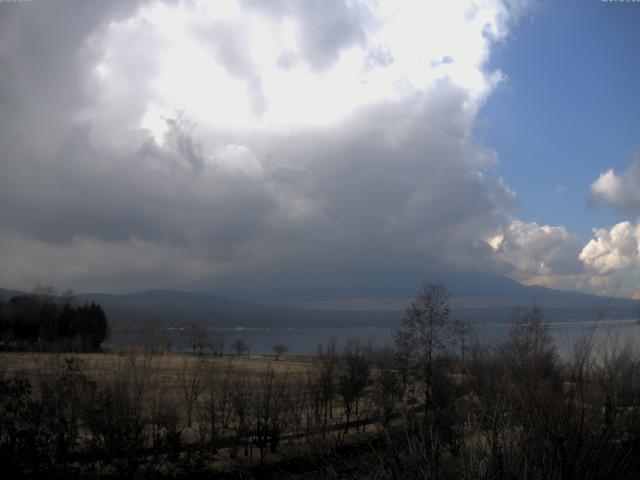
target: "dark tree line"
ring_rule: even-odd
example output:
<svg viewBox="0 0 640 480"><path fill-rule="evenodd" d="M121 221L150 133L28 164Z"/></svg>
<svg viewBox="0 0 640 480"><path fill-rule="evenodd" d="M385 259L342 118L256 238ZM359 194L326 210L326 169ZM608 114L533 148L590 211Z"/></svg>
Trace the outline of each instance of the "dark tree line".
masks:
<svg viewBox="0 0 640 480"><path fill-rule="evenodd" d="M15 296L5 303L0 301L0 345L5 349L19 349L91 351L97 351L108 334L108 323L107 318L101 306L93 302L82 305L73 304L70 298L62 298L51 295L34 295Z"/></svg>

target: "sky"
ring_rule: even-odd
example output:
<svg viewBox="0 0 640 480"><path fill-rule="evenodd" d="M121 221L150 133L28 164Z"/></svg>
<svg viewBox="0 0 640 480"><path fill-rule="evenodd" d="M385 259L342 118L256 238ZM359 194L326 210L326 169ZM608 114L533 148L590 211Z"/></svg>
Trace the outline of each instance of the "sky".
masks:
<svg viewBox="0 0 640 480"><path fill-rule="evenodd" d="M269 300L404 296L421 282L452 274L472 278L487 274L507 277L526 284L631 297L640 295L640 105L637 84L640 62L634 47L640 40L640 2L491 0L445 1L324 0L114 1L44 1L0 2L0 287L30 289L39 283L82 291L126 292L151 288L199 289Z"/></svg>

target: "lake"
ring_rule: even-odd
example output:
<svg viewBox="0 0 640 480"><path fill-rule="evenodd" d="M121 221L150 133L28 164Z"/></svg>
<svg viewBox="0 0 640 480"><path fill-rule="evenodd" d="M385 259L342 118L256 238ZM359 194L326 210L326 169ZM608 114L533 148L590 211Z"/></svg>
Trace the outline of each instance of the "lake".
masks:
<svg viewBox="0 0 640 480"><path fill-rule="evenodd" d="M377 348L392 344L395 326L381 327L359 327L327 328L211 328L207 330L211 337L221 335L225 338L226 351L230 351L232 343L237 339L243 339L251 348L253 354L272 354L272 346L278 343L286 345L290 354L316 354L317 346L335 340L338 347L342 347L350 337L365 341L371 341ZM565 357L571 350L576 341L593 331L596 341L607 341L622 347L629 347L636 351L640 351L640 326L636 319L624 320L583 321L548 323L550 330L560 354ZM471 325L473 335L479 343L486 345L497 345L505 340L511 327L511 323L480 323ZM109 343L113 345L134 345L142 342L148 330L127 328L123 329L114 328ZM172 339L172 348L177 351L185 351L189 349L182 331L178 328L168 328L155 332L159 335L166 335Z"/></svg>

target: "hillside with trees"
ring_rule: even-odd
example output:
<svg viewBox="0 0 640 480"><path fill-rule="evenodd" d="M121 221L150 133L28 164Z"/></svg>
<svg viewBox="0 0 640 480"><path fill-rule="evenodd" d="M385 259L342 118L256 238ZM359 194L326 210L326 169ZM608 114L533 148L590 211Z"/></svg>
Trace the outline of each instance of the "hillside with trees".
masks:
<svg viewBox="0 0 640 480"><path fill-rule="evenodd" d="M4 350L70 351L79 352L98 351L107 336L109 328L107 318L101 306L94 302L75 304L72 295L58 295L34 293L30 295L19 295L11 297L7 302L0 301L0 348Z"/></svg>

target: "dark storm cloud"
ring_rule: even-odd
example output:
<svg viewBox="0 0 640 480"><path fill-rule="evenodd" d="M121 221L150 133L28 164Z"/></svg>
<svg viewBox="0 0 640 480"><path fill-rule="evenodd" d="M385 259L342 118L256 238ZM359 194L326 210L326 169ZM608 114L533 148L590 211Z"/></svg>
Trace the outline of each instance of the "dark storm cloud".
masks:
<svg viewBox="0 0 640 480"><path fill-rule="evenodd" d="M130 2L30 3L11 10L0 33L0 82L2 166L0 181L0 284L24 287L39 281L77 288L121 289L173 284L196 279L204 286L272 295L354 293L403 291L430 272L448 270L499 269L485 239L510 220L508 212L515 195L500 181L490 180L485 173L496 162L495 154L472 139L477 98L447 78L436 82L427 89L359 108L330 125L268 131L201 126L184 114L164 118L166 128L160 140L139 122L158 94L152 81L157 73L165 41L142 24L122 23L108 46L104 40L114 26L109 22L124 18L139 8ZM367 10L351 2L280 2L249 2L254 10L270 18L294 17L300 28L300 60L318 70L326 69L346 47L364 44L371 19ZM258 117L268 105L261 88L260 73L249 56L241 26L222 22L194 22L194 37L202 40L212 55L231 75L245 81ZM113 67L106 80L97 79L96 66L106 58ZM376 63L392 65L392 55L380 49Z"/></svg>
<svg viewBox="0 0 640 480"><path fill-rule="evenodd" d="M249 235L258 226L270 202L263 189L250 178L216 175L216 171L203 173L203 161L195 152L194 141L184 132L177 135L172 130L168 135L172 141L165 148L149 147L151 139L146 138L141 149L132 149L128 156L114 157L114 152L97 150L89 140L89 129L78 127L74 132L70 132L51 165L38 165L38 171L32 170L31 188L25 188L25 184L18 184L5 191L14 208L3 209L3 225L23 231L49 242L65 242L79 234L93 236L112 241L119 241L133 236L146 240L155 240L174 244L195 240L208 241L225 248ZM184 161L190 167L184 169Z"/></svg>
<svg viewBox="0 0 640 480"><path fill-rule="evenodd" d="M0 17L2 24L0 30L0 61L3 67L0 71L0 97L3 105L9 106L10 110L4 110L2 117L5 123L17 125L22 129L27 125L18 122L30 114L30 120L38 112L53 127L50 115L62 114L88 100L90 92L85 82L87 70L92 63L95 52L88 51L83 42L89 34L108 21L125 16L137 7L137 2L121 0L106 2L96 0L83 2L67 1L48 2L35 0L24 4L0 4Z"/></svg>
<svg viewBox="0 0 640 480"><path fill-rule="evenodd" d="M461 104L464 93L443 82L436 97L412 98L403 103L386 105L364 112L340 125L333 130L273 140L269 146L270 158L265 170L275 173L270 178L280 192L288 192L259 243L269 254L262 260L259 273L270 280L267 284L226 278L219 286L235 284L236 288L267 288L271 291L319 290L335 294L339 290L363 293L372 290L373 285L384 285L389 291L406 289L409 284L431 272L456 270L491 269L491 250L483 240L499 225L507 221L506 210L514 201L512 193L501 184L487 179L476 170L490 162L491 154L473 143L459 143L465 128ZM288 211L291 199L303 199L309 206L305 219L295 219ZM415 117L405 126L398 125L399 120L408 109L413 109ZM297 165L298 169L283 178L281 166ZM290 278L306 276L313 288L302 282L292 282Z"/></svg>
<svg viewBox="0 0 640 480"><path fill-rule="evenodd" d="M456 123L462 92L443 84L434 104L430 98L411 98L407 103L376 108L349 120L349 131L342 124L325 131L275 137L262 144L264 172L261 176L238 175L211 165L196 169L183 167L194 163L181 145L188 136L158 148L148 136L127 158L114 158L90 145L87 128L80 128L67 138L54 165L34 173L33 191L19 184L10 195L15 208L3 209L3 224L48 243L67 243L80 234L112 242L124 242L131 236L156 245L197 246L192 254L220 260L241 258L248 262L225 282L233 287L235 275L244 278L270 277L272 283L291 286L291 279L312 275L317 283L332 284L331 275L342 278L342 283L363 282L374 264L389 284L404 268L418 272L457 268L462 269L488 264L489 248L480 240L505 219L505 207L513 201L512 194L501 185L488 180L476 170L486 164L483 151L472 143L459 143L465 125ZM407 107L418 111L406 127L384 128L395 123Z"/></svg>

